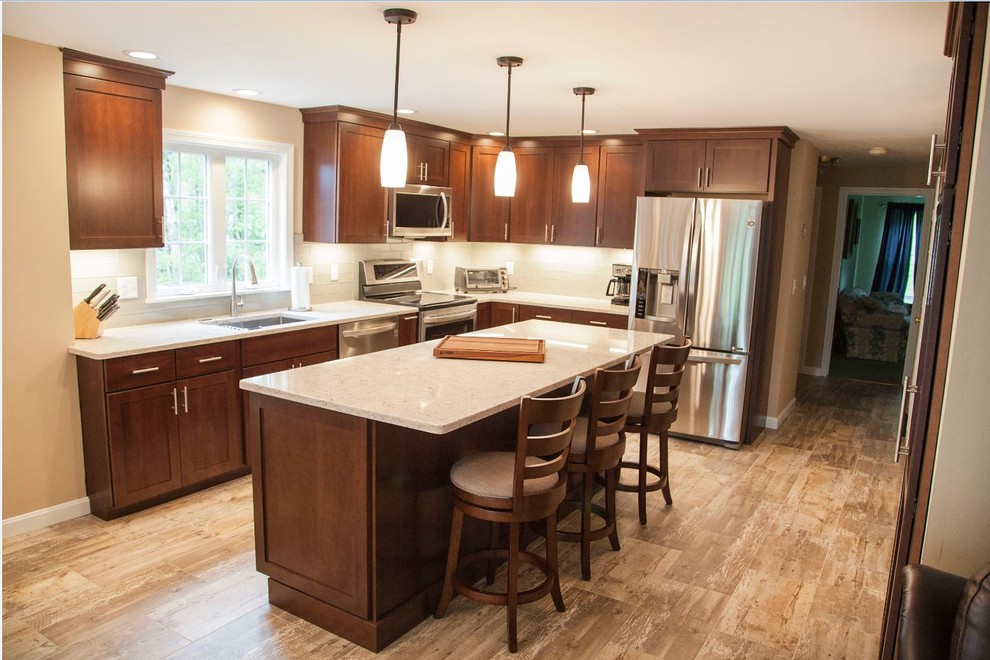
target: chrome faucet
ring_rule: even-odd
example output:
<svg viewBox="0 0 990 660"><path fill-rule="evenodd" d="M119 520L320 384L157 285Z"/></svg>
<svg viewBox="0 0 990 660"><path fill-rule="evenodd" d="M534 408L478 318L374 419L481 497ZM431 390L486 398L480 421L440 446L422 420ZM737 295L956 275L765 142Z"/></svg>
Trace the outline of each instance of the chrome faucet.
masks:
<svg viewBox="0 0 990 660"><path fill-rule="evenodd" d="M254 264L251 258L245 254L241 254L234 259L231 266L231 296L230 315L234 317L238 316L239 312L239 307L243 305L243 300L238 300L236 285L237 280L236 273L237 265L242 259L246 260L250 269L251 281L253 285L257 285L258 281Z"/></svg>

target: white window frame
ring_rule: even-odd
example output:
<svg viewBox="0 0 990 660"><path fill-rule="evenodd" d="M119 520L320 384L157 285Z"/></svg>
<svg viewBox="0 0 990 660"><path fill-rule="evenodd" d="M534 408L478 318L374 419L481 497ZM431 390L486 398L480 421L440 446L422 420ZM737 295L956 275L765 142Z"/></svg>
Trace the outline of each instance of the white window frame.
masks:
<svg viewBox="0 0 990 660"><path fill-rule="evenodd" d="M271 244L273 262L269 280L257 287L249 285L239 287L239 293L247 294L288 290L293 246L292 194L294 146L290 144L169 129L163 132L163 150L218 155L269 159L273 161L272 182L272 221ZM230 274L226 272L219 278L215 272L208 273L208 285L159 292L157 282L157 254L155 248L146 249L145 268L148 303L228 296L230 289ZM216 266L217 245L214 238L221 229L220 237L226 237L225 212L221 209L217 218L218 198L212 191L225 190L219 169L212 158L207 187L211 191L207 230L210 235L211 262ZM238 268L238 282L246 279L247 267Z"/></svg>

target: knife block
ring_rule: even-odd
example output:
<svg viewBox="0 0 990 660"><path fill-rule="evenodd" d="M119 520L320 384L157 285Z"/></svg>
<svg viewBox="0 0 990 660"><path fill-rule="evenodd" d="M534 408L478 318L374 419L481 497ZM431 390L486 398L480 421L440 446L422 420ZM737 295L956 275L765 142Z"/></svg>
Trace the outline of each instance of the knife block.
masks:
<svg viewBox="0 0 990 660"><path fill-rule="evenodd" d="M81 301L74 309L73 315L74 319L75 338L80 339L90 339L98 337L102 334L102 328L96 312L87 302Z"/></svg>

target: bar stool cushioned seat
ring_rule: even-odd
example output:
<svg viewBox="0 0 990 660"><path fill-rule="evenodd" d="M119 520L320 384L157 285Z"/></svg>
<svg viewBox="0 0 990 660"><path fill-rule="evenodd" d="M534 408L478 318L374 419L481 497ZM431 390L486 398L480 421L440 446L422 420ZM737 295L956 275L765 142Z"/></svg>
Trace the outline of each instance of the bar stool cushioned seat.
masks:
<svg viewBox="0 0 990 660"><path fill-rule="evenodd" d="M483 497L505 500L505 508L511 508L512 488L516 454L512 452L485 452L461 460L451 468L450 479L455 488ZM525 481L523 487L523 495L530 495L550 490L557 485L558 478L554 475ZM527 467L533 467L547 463L534 457L527 457L526 462Z"/></svg>

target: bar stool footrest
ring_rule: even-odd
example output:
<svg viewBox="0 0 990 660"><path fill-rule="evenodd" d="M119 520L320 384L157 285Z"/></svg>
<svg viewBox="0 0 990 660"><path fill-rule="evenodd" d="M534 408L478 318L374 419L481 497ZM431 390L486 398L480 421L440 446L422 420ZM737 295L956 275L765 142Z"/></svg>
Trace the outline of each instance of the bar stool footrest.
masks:
<svg viewBox="0 0 990 660"><path fill-rule="evenodd" d="M487 549L473 552L463 556L458 561L457 569L453 577L453 587L457 593L477 602L493 605L507 605L508 600L506 592L492 591L477 588L463 578L460 573L462 568L492 559L508 561L508 549ZM517 597L519 605L536 601L549 594L553 581L549 566L545 559L534 553L527 551L518 551L518 559L535 567L544 575L544 580L539 584L527 590L520 590Z"/></svg>
<svg viewBox="0 0 990 660"><path fill-rule="evenodd" d="M640 464L635 462L624 461L620 463L620 468L626 468L638 471L642 469L657 479L650 481L648 480L644 489L646 492L650 492L662 489L668 484L668 479L667 475L663 474L658 467L650 465L641 466ZM639 492L639 483L633 483L631 484L620 480L616 485L616 490L626 492Z"/></svg>

